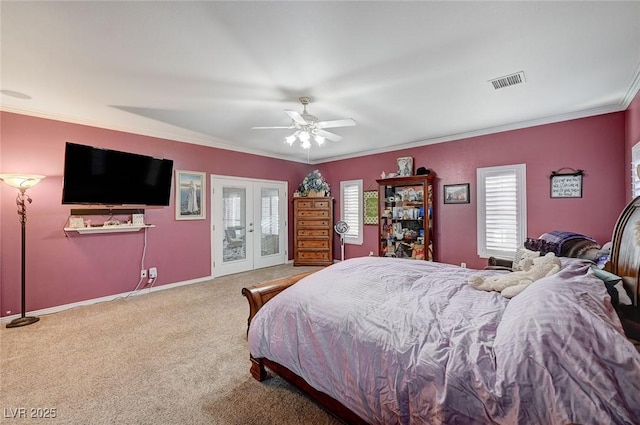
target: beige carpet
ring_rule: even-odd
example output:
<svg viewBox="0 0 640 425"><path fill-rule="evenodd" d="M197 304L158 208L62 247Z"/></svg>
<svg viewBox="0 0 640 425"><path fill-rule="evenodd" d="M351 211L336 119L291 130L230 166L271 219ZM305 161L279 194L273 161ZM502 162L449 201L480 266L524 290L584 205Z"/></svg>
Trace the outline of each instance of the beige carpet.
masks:
<svg viewBox="0 0 640 425"><path fill-rule="evenodd" d="M305 271L312 268L284 265L215 279L211 281L74 309L41 317L39 322L26 327L0 330L0 423L101 424L338 424L337 420L279 378L260 383L250 377L246 328L248 305L241 293L242 287ZM31 414L51 414L55 408L55 419L33 420ZM24 413L28 420L19 417Z"/></svg>

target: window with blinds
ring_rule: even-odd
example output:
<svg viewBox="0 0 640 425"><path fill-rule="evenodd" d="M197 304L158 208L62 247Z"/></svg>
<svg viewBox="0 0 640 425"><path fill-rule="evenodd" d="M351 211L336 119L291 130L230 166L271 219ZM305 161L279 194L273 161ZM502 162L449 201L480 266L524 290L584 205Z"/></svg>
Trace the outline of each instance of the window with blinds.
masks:
<svg viewBox="0 0 640 425"><path fill-rule="evenodd" d="M261 229L262 235L279 235L280 230L279 227L280 220L279 213L279 202L278 189L261 188Z"/></svg>
<svg viewBox="0 0 640 425"><path fill-rule="evenodd" d="M240 227L243 225L242 220L242 212L244 197L244 189L228 188L224 188L223 195L223 217L222 222L225 229L236 227Z"/></svg>
<svg viewBox="0 0 640 425"><path fill-rule="evenodd" d="M632 158L631 169L632 177L631 175L632 191L632 199L640 195L640 141L632 149Z"/></svg>
<svg viewBox="0 0 640 425"><path fill-rule="evenodd" d="M353 180L351 181L343 181L340 183L341 197L341 220L345 221L349 226L349 230L345 235L345 243L358 244L363 244L363 180Z"/></svg>
<svg viewBox="0 0 640 425"><path fill-rule="evenodd" d="M512 259L517 248L523 246L526 236L526 167L524 163L515 165L481 168L477 169L478 229L478 255L483 258L494 257Z"/></svg>

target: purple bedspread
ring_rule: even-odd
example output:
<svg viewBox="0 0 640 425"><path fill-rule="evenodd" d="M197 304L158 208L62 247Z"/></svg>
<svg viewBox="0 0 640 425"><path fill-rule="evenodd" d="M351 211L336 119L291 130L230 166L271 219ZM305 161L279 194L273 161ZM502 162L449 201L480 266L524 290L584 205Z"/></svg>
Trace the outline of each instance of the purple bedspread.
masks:
<svg viewBox="0 0 640 425"><path fill-rule="evenodd" d="M563 268L558 274L538 281L510 301L498 293L477 291L466 284L468 276L479 271L438 263L387 258L362 257L345 261L322 270L300 281L267 303L253 319L249 333L250 350L254 357L265 357L290 369L314 387L338 400L371 424L563 424L640 424L640 355L626 338L602 282L594 276L587 261L563 258Z"/></svg>

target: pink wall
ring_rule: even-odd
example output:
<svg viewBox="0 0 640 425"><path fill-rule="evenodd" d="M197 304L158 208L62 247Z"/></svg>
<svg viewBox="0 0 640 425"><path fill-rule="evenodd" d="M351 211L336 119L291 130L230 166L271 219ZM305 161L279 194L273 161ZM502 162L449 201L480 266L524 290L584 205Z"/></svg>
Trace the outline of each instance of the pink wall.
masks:
<svg viewBox="0 0 640 425"><path fill-rule="evenodd" d="M27 208L27 310L36 310L130 291L137 285L144 238L144 232L91 235L71 235L67 238L62 230L70 213L71 206L61 204L64 146L67 141L172 159L175 169L193 170L216 174L293 182L290 186L291 194L309 170L309 165L114 131L9 113L0 113L0 173L36 173L48 176L28 193L34 200ZM157 266L160 274L156 285L178 282L209 276L211 272L210 239L210 219L194 221L174 221L174 197L172 193L170 207L146 210L146 220L158 227L148 230L145 267ZM5 316L9 310L15 314L20 311L20 226L15 206L16 191L4 184L0 184L0 315Z"/></svg>
<svg viewBox="0 0 640 425"><path fill-rule="evenodd" d="M510 164L525 163L527 168L527 192L528 236L535 237L549 230L566 230L590 235L603 244L609 241L618 215L625 204L624 160L625 156L625 113L616 113L511 131L439 144L323 164L321 171L327 176L332 187L339 187L340 180L363 179L365 190L378 188L375 181L383 171L389 172L396 171L396 157L409 156L414 157L414 168L424 166L437 173L436 236L437 259L442 262L457 264L464 262L471 268L482 268L487 262L477 256L476 241L476 168ZM566 199L550 199L550 172L564 167L585 170L582 198ZM442 184L471 183L471 204L442 204ZM363 246L345 245L345 257L365 256L371 251L377 252L377 226L367 225L364 230L364 242ZM336 203L336 216L339 217L339 198Z"/></svg>
<svg viewBox="0 0 640 425"><path fill-rule="evenodd" d="M638 92L626 111L626 130L625 135L626 139L625 160L625 164L631 164L631 150L634 145L640 142L640 92ZM629 172L625 172L625 177L626 197L627 201L631 201L631 176Z"/></svg>
<svg viewBox="0 0 640 425"><path fill-rule="evenodd" d="M528 235L535 236L552 229L576 231L590 235L602 243L609 240L617 217L628 197L628 159L631 142L640 140L640 102L637 96L628 111L381 154L313 166L149 137L8 113L0 113L0 173L31 172L45 174L47 178L29 192L34 201L28 208L27 248L28 310L36 310L130 291L137 284L144 233L72 236L67 239L62 231L71 207L60 205L65 141L69 141L173 159L175 168L225 175L288 181L291 194L307 172L316 167L326 176L336 198L336 219L339 215L339 184L341 180L364 179L364 190L377 188L376 181L382 171L395 171L397 156L413 156L415 167L424 166L437 172L437 218L436 227L438 260L452 264L467 263L469 267L481 268L487 262L476 255L476 167L527 163L528 209ZM210 276L210 220L175 222L173 205L165 208L147 210L146 219L158 227L149 230L145 265L159 268L159 285ZM15 208L15 190L0 184L0 315L19 311L20 299L19 225ZM549 199L549 174L563 166L585 170L582 199ZM443 205L442 184L471 183L471 204ZM377 226L364 226L364 245L346 245L346 258L377 252ZM339 258L339 245L336 237L335 257Z"/></svg>

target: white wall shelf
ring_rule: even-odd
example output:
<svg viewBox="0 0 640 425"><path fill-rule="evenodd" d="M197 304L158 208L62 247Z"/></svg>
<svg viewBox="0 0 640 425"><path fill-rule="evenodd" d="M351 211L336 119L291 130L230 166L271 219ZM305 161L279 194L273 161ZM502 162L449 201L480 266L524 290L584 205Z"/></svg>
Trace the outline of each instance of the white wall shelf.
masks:
<svg viewBox="0 0 640 425"><path fill-rule="evenodd" d="M101 226L79 228L75 228L65 227L64 230L66 232L76 232L82 234L91 234L108 233L129 232L133 232L138 231L145 228L151 228L156 226L148 224L142 225L135 225L121 224L123 225Z"/></svg>

